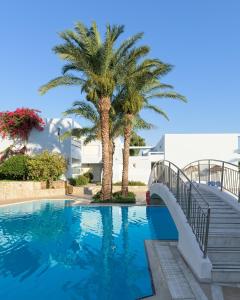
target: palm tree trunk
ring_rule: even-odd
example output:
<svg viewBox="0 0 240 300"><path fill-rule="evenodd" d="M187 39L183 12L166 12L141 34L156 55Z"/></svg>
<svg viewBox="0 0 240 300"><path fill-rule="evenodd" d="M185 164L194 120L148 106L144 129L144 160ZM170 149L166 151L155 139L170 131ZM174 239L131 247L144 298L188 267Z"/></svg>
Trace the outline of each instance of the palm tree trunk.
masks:
<svg viewBox="0 0 240 300"><path fill-rule="evenodd" d="M133 116L129 114L126 116L127 120L127 124L124 130L124 140L123 159L123 163L122 182L122 194L125 198L128 194L128 179L129 161L129 150L132 131L132 122Z"/></svg>
<svg viewBox="0 0 240 300"><path fill-rule="evenodd" d="M112 183L113 179L113 158L115 150L115 144L113 140L111 138L110 141L109 145L110 145L109 149L110 163L109 161L110 167L109 165L110 169L110 173L109 176L110 176L111 192L112 194L113 185L113 181Z"/></svg>
<svg viewBox="0 0 240 300"><path fill-rule="evenodd" d="M99 101L100 123L101 129L102 151L102 153L103 173L102 184L102 190L101 199L103 200L107 200L111 199L111 194L110 173L110 163L109 165L110 160L109 145L110 141L109 132L109 112L111 105L110 98L106 97L100 98Z"/></svg>

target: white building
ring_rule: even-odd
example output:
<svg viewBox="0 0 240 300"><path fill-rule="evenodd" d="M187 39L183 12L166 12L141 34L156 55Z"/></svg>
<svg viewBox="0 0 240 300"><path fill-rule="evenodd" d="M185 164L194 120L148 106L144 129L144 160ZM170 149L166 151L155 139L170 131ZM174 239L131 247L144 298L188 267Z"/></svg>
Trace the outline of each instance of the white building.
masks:
<svg viewBox="0 0 240 300"><path fill-rule="evenodd" d="M102 165L101 160L102 156L101 145L101 141L94 141L84 146L84 139L71 138L61 139L62 134L74 128L81 128L80 124L69 118L63 118L61 119L44 119L45 125L43 131L32 130L28 139L27 150L30 155L42 152L44 150L60 153L65 157L68 165L66 176L68 178L77 176L91 170L94 176L94 181L101 181ZM122 144L120 139L116 139L115 143L116 145L116 149L114 157L114 182L121 178L122 152ZM13 144L12 140L0 138L0 152L4 151L8 147Z"/></svg>
<svg viewBox="0 0 240 300"><path fill-rule="evenodd" d="M240 133L238 134L165 134L155 147L150 146L140 147L131 147L140 149L140 154L136 156L130 156L129 165L129 180L138 181L147 183L151 170L153 164L158 161L164 159L171 161L180 167L183 167L196 160L205 159L217 159L226 161L237 164L240 159ZM62 119L49 119L45 120L46 125L43 131L33 130L30 135L27 147L29 154L38 153L45 150L61 153L66 159L68 163L67 178L76 176L84 173L89 170L93 173L95 182L101 181L102 167L102 155L101 142L97 140L85 145L84 139L68 138L62 141L60 137L63 133L73 128L80 128L81 126L70 118L64 118ZM115 140L115 152L113 162L113 182L121 181L122 171L122 154L123 144L120 138ZM0 152L12 144L11 140L0 140Z"/></svg>
<svg viewBox="0 0 240 300"><path fill-rule="evenodd" d="M237 165L240 160L240 133L220 133L216 134L208 133L198 134L192 133L194 134L165 134L159 142L152 150L159 151L163 151L164 155L164 159L168 160L176 164L178 167L183 168L188 164L197 160L206 159L213 159L226 161Z"/></svg>

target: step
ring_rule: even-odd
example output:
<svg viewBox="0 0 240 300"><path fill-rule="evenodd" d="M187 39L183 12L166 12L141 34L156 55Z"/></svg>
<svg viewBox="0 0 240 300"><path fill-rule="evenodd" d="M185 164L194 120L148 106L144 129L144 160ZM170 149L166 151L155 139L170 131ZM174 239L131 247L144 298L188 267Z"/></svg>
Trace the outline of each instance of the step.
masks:
<svg viewBox="0 0 240 300"><path fill-rule="evenodd" d="M229 264L240 265L240 247L210 247L212 248L208 248L208 256L210 260L213 264L223 264L227 263Z"/></svg>
<svg viewBox="0 0 240 300"><path fill-rule="evenodd" d="M214 223L231 224L236 223L236 224L240 224L240 219L239 217L225 216L224 217L219 215L218 217L212 216L211 214L210 218L210 222L211 224Z"/></svg>
<svg viewBox="0 0 240 300"><path fill-rule="evenodd" d="M220 212L222 211L217 211L211 210L211 217L224 217L228 218L226 217L233 218L231 217L238 218L240 219L239 215L236 212L232 211L227 211L229 212L224 211Z"/></svg>
<svg viewBox="0 0 240 300"><path fill-rule="evenodd" d="M210 224L210 230L216 228L222 228L224 231L224 233L226 228L228 230L233 229L239 229L240 231L240 223L226 223L218 222L220 223L214 222L211 221Z"/></svg>
<svg viewBox="0 0 240 300"><path fill-rule="evenodd" d="M214 264L212 271L212 278L213 282L226 283L239 283L240 281L240 266L238 267L234 267L234 266L227 268L223 265L223 266L214 267L216 266Z"/></svg>
<svg viewBox="0 0 240 300"><path fill-rule="evenodd" d="M238 230L238 234L236 233L232 233L227 235L223 233L214 233L210 232L209 234L208 241L208 247L240 247L240 235Z"/></svg>

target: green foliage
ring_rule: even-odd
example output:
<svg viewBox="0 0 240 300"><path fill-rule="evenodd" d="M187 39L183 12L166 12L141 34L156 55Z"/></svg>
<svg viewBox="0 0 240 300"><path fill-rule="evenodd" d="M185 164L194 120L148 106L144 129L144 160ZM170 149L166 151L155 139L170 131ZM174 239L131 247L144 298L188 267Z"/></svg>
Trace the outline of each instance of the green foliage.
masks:
<svg viewBox="0 0 240 300"><path fill-rule="evenodd" d="M130 203L128 204L136 203L136 198L134 193L132 192L128 192L128 196L127 197L123 197L121 191L116 192L112 194L112 199L106 200L102 200L101 197L101 191L99 191L92 197L93 201L93 203Z"/></svg>
<svg viewBox="0 0 240 300"><path fill-rule="evenodd" d="M129 181L128 184L128 186L146 186L146 184L140 181ZM119 186L123 185L122 184L122 182L116 182L112 185Z"/></svg>
<svg viewBox="0 0 240 300"><path fill-rule="evenodd" d="M75 178L69 178L69 183L74 186L83 186L88 184L89 182L89 178L85 177L87 176L81 175Z"/></svg>
<svg viewBox="0 0 240 300"><path fill-rule="evenodd" d="M0 179L13 180L26 180L28 176L28 169L27 165L29 160L30 160L30 157L25 155L17 155L11 157L3 162L0 166Z"/></svg>
<svg viewBox="0 0 240 300"><path fill-rule="evenodd" d="M88 180L88 182L92 182L92 181L94 177L92 172L89 171L83 174L83 176L85 176Z"/></svg>
<svg viewBox="0 0 240 300"><path fill-rule="evenodd" d="M42 181L46 181L50 183L55 180L59 179L60 176L65 173L66 167L66 162L65 160L60 154L56 153L51 153L47 151L43 151L42 153L36 155L29 160L28 160L27 164L28 172L28 178L32 180Z"/></svg>
<svg viewBox="0 0 240 300"><path fill-rule="evenodd" d="M149 50L148 47L140 47L137 52L134 47L136 42L142 38L142 34L138 34L125 41L118 47L116 47L117 40L124 30L124 26L107 25L104 39L102 40L95 21L90 28L79 22L78 22L73 30L67 30L61 33L62 43L54 47L54 52L62 59L67 61L63 68L63 75L52 80L40 88L40 93L44 94L50 89L64 85L66 86L73 85L81 86L82 90L86 93L87 100L97 105L98 99L106 97L111 97L116 87L126 75L126 71L130 60L126 60L126 55L132 48L131 55L131 60L138 59ZM70 71L78 72L79 77L69 74Z"/></svg>
<svg viewBox="0 0 240 300"><path fill-rule="evenodd" d="M127 197L123 197L121 191L119 191L114 193L113 192L113 196L114 202L119 203L134 203L136 202L136 198L134 193L132 192L128 192L128 196Z"/></svg>
<svg viewBox="0 0 240 300"><path fill-rule="evenodd" d="M144 146L146 145L145 140L145 139L138 135L134 132L133 131L130 142L130 146ZM135 156L139 154L140 150L138 149L130 149L130 154L131 156Z"/></svg>

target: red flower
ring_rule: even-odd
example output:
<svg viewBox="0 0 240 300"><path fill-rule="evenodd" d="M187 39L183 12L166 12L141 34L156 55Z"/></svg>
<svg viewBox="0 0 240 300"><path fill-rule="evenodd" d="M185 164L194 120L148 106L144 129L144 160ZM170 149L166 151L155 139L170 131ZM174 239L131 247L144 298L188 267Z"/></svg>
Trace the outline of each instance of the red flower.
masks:
<svg viewBox="0 0 240 300"><path fill-rule="evenodd" d="M45 123L42 118L38 115L39 111L34 109L24 108L19 108L12 112L6 111L8 112L0 112L0 135L4 138L8 137L11 138L19 138L23 140L27 140L32 129L34 128L39 131L43 131Z"/></svg>

